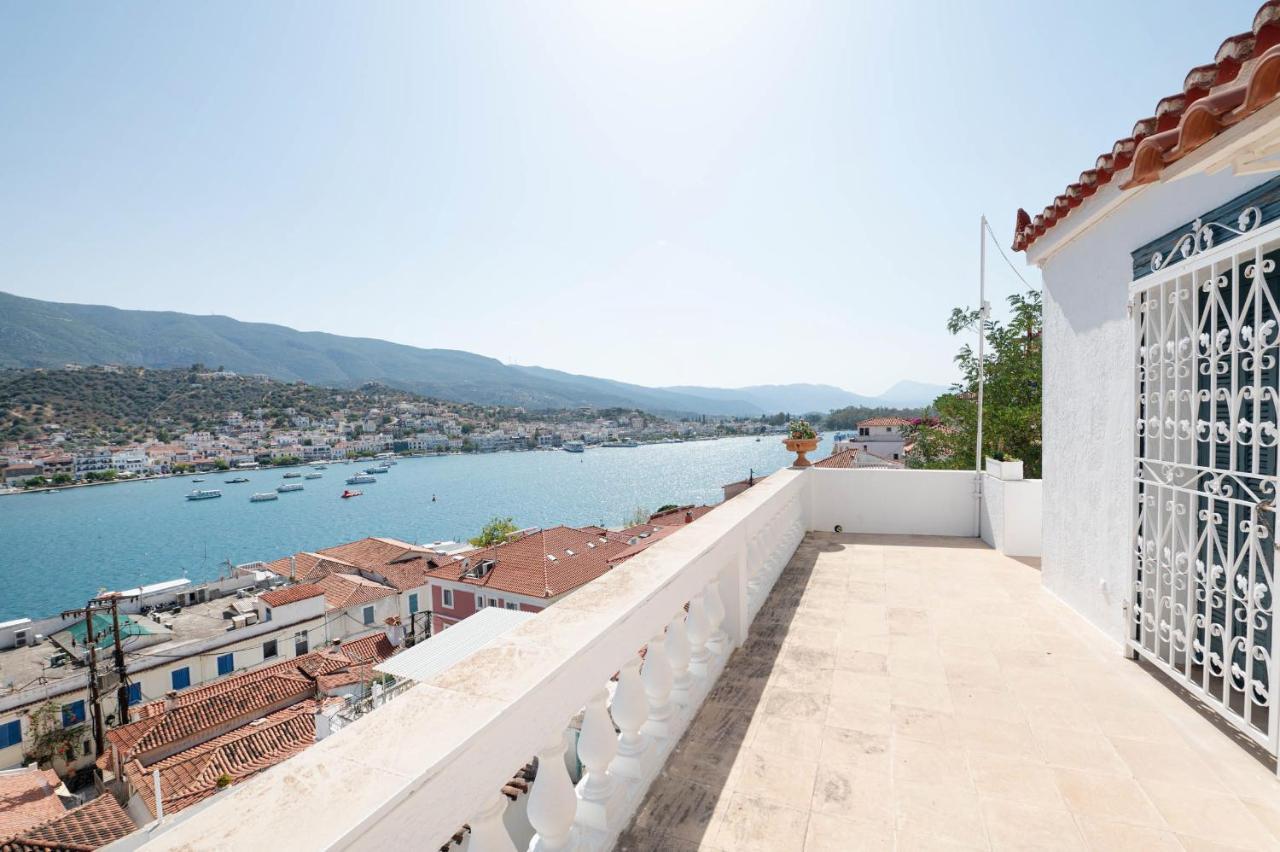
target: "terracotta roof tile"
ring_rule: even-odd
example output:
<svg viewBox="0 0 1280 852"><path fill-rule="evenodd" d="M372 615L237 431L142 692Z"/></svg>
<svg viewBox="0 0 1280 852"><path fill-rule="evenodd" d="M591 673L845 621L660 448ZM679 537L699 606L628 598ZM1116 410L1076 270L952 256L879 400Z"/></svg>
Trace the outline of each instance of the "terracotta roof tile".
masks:
<svg viewBox="0 0 1280 852"><path fill-rule="evenodd" d="M19 839L47 844L53 848L83 850L92 850L113 842L134 832L137 828L132 820L111 794L105 793L90 802L65 812L56 818L24 833Z"/></svg>
<svg viewBox="0 0 1280 852"><path fill-rule="evenodd" d="M530 533L512 541L490 547L467 552L433 570L432 576L487 588L540 598L555 597L577 588L604 574L612 567L610 559L629 546L627 536L593 527L579 528L559 526ZM493 561L493 567L481 577L467 576L485 561Z"/></svg>
<svg viewBox="0 0 1280 852"><path fill-rule="evenodd" d="M55 791L61 782L47 773L36 769L0 770L0 838L17 836L27 830L64 814L66 810Z"/></svg>
<svg viewBox="0 0 1280 852"><path fill-rule="evenodd" d="M277 607L303 600L324 595L326 591L320 585L313 583L303 583L287 586L259 595L261 601L271 607Z"/></svg>
<svg viewBox="0 0 1280 852"><path fill-rule="evenodd" d="M318 581L317 585L323 590L328 607L339 609L366 604L396 594L396 590L359 575L339 574L331 574Z"/></svg>
<svg viewBox="0 0 1280 852"><path fill-rule="evenodd" d="M1192 68L1184 79L1181 92L1159 99L1153 116L1137 121L1131 136L1118 140L1110 153L1099 156L1094 169L1087 171L1039 214L1032 216L1022 209L1017 210L1013 249L1023 251L1101 186L1120 176L1119 189L1125 190L1157 181L1164 167L1180 159L1280 97L1280 0L1267 0L1255 14L1251 31L1232 36L1221 43L1212 63Z"/></svg>

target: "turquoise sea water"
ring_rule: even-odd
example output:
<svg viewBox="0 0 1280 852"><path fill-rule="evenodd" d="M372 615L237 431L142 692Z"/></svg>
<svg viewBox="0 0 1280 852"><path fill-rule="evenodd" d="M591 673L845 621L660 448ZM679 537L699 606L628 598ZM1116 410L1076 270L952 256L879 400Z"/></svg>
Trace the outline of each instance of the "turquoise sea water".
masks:
<svg viewBox="0 0 1280 852"><path fill-rule="evenodd" d="M720 485L746 477L751 467L762 476L791 461L778 435L622 448L594 448L580 454L547 451L402 459L375 483L359 486L364 496L340 500L345 478L370 464L333 464L319 480L286 480L306 485L303 492L281 494L278 501L252 504L248 496L284 483L281 470L249 472L250 483L224 484L233 474L208 473L200 485L186 477L0 497L0 621L21 616L40 616L78 605L101 589L121 589L184 576L196 581L219 576L226 564L273 559L302 550L312 550L367 536L386 536L419 542L470 537L493 515L512 516L520 526L619 524L637 505L652 510L665 503L717 503L722 497ZM196 488L220 488L223 498L188 502L183 495ZM816 458L829 453L830 439L825 437Z"/></svg>

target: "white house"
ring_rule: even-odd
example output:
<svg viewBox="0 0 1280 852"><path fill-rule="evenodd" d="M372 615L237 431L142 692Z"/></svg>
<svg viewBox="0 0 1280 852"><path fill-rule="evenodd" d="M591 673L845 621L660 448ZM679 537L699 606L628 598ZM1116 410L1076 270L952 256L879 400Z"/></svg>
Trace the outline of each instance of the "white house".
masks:
<svg viewBox="0 0 1280 852"><path fill-rule="evenodd" d="M1127 648L1182 685L1243 734L1275 755L1278 739L1274 584L1280 332L1280 144L1280 29L1274 4L1260 9L1251 32L1225 40L1210 64L1191 69L1178 92L1157 102L1153 116L1142 119L1034 218L1019 210L1014 246L1042 271L1044 284L1043 580L1050 590Z"/></svg>

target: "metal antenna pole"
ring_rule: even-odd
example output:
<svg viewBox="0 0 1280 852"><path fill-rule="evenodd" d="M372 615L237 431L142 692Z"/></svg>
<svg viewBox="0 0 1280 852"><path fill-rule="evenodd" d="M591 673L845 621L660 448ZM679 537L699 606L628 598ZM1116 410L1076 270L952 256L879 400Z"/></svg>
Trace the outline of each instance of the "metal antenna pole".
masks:
<svg viewBox="0 0 1280 852"><path fill-rule="evenodd" d="M976 438L975 447L975 524L977 535L981 537L982 470L983 464L983 426L985 371L985 325L989 315L989 307L985 298L985 272L987 220L983 214L980 219L980 299L977 354L978 364Z"/></svg>

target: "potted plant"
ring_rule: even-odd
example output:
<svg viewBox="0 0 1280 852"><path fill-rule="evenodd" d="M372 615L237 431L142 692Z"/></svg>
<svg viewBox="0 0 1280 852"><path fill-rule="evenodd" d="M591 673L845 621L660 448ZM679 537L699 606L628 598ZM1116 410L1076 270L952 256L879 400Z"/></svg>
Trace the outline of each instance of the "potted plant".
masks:
<svg viewBox="0 0 1280 852"><path fill-rule="evenodd" d="M797 454L796 459L793 464L792 468L805 468L812 464L806 457L806 453L815 451L820 440L811 424L805 420L794 420L788 426L788 437L784 440L784 444L788 450Z"/></svg>

